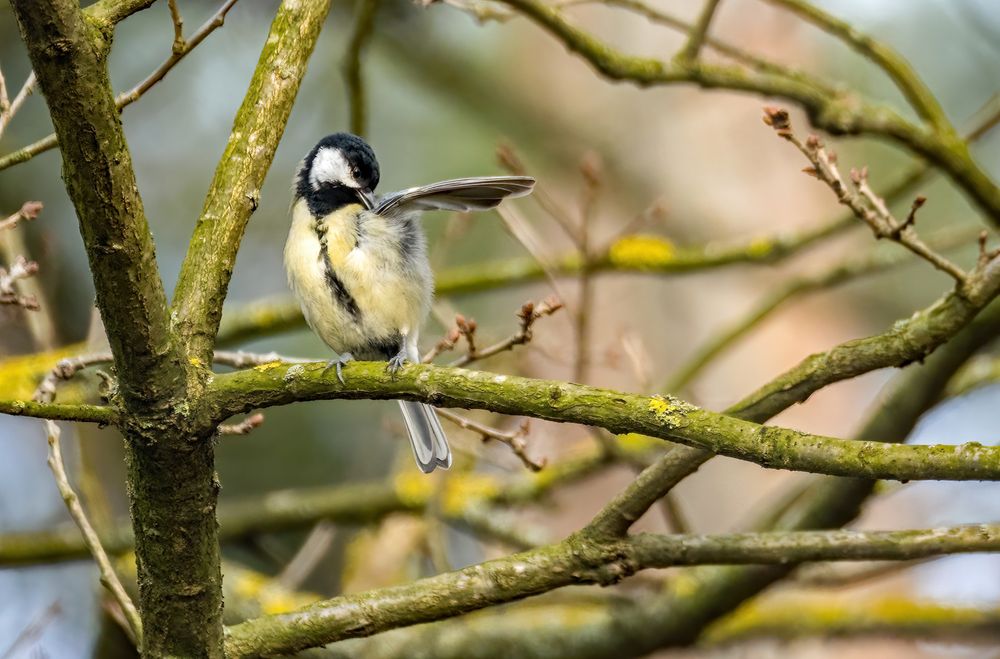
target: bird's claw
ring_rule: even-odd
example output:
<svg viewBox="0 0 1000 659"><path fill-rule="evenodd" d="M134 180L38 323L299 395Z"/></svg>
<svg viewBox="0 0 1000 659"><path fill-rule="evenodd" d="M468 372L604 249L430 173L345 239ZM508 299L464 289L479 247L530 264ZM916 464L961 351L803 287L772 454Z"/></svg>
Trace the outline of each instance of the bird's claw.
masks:
<svg viewBox="0 0 1000 659"><path fill-rule="evenodd" d="M324 374L331 368L335 368L336 374L339 381L342 385L346 384L342 374L342 370L343 366L354 359L351 354L346 352L334 359L328 361L324 370Z"/></svg>
<svg viewBox="0 0 1000 659"><path fill-rule="evenodd" d="M386 369L390 374L394 375L403 367L407 360L403 353L399 353L388 360L388 363Z"/></svg>

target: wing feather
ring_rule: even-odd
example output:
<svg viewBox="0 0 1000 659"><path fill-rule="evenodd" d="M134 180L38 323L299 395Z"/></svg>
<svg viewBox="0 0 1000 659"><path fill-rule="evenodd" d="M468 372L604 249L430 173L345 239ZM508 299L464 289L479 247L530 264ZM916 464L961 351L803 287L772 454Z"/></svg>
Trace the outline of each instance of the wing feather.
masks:
<svg viewBox="0 0 1000 659"><path fill-rule="evenodd" d="M383 216L393 216L413 211L448 210L461 212L487 210L497 207L506 197L518 197L530 194L536 181L531 177L523 176L496 176L494 177L472 177L448 180L391 193L378 200L373 212Z"/></svg>

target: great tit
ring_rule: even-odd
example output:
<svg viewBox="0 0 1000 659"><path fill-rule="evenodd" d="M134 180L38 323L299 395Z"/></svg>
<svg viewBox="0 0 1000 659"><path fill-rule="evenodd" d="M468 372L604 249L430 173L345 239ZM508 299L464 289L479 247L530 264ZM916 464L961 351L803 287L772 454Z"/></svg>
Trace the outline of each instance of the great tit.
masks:
<svg viewBox="0 0 1000 659"><path fill-rule="evenodd" d="M441 209L463 212L496 208L504 198L530 194L535 182L530 176L477 177L448 180L376 197L373 192L379 181L379 166L372 148L359 137L343 132L324 137L303 159L294 178L290 229L284 250L284 261L289 284L300 304L307 324L338 356L329 362L343 383L342 366L351 359L388 360L387 370L395 373L406 361L419 362L418 331L429 313L433 294L433 279L419 217L421 211ZM450 448L433 408L422 403L399 401L417 465L426 474L438 467L447 469L453 463Z"/></svg>

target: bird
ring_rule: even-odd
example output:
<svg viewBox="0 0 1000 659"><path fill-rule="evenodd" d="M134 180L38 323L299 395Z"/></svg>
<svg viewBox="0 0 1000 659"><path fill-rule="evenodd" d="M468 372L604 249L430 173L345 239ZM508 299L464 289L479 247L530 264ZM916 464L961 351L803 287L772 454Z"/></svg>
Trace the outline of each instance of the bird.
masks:
<svg viewBox="0 0 1000 659"><path fill-rule="evenodd" d="M350 360L386 360L389 373L395 373L407 362L419 362L418 333L431 308L434 284L419 214L429 210L478 211L494 209L506 198L530 194L536 181L529 176L493 176L460 178L409 188L377 197L374 192L380 180L380 167L373 150L361 137L341 131L322 138L301 160L293 180L290 228L283 254L288 282L301 307L306 323L336 355L326 367L335 368L338 379L344 384L342 368ZM423 473L452 466L452 453L433 407L419 402L398 401L416 462Z"/></svg>

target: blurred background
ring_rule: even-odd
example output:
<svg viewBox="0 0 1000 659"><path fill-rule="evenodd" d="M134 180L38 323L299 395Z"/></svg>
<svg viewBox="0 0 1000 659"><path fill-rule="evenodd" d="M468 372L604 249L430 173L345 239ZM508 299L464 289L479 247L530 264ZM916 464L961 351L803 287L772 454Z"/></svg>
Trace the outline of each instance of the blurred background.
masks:
<svg viewBox="0 0 1000 659"><path fill-rule="evenodd" d="M587 219L589 243L597 248L627 233L659 236L674 245L729 244L817 227L840 214L830 190L801 174L802 156L761 123L761 97L683 87L647 89L608 82L525 19L480 22L457 6L381 0L362 71L369 103L367 136L382 163L381 192L452 177L504 173L496 148L515 153L546 195L574 224ZM502 339L518 329L516 313L524 302L558 294L567 308L537 322L532 342L480 364L476 368L588 383L627 391L656 392L701 348L794 278L823 271L847 258L899 247L880 245L860 226L774 265L736 265L686 274L598 273L584 283L572 276L441 298L422 335L425 350L447 333L457 312L476 320L481 345ZM167 290L171 291L200 207L278 3L271 0L241 0L214 34L122 116ZM276 490L365 481L414 470L393 403L333 401L270 409L262 427L245 437L220 437L216 456L224 502ZM951 283L925 264L910 260L904 265L788 301L675 393L709 409L722 409L815 351L882 330L938 297ZM828 1L819 5L901 50L959 126L967 128L1000 79L1000 14L991 0ZM298 161L322 135L348 128L348 101L341 67L356 7L336 2L320 40L242 247L226 308L287 295L281 250L287 228L290 181ZM122 646L102 617L95 569L88 560L0 570L0 657L118 657ZM53 311L52 346L87 341L92 322L93 292L74 213L61 183L59 155L51 151L0 173L0 215L10 214L29 198L46 204L40 217L20 230L31 258L39 262L44 307ZM711 34L797 68L827 75L901 108L900 98L882 73L823 33L758 0L725 0ZM510 258L557 259L579 247L536 197L515 201L505 219L492 212L464 218L437 213L424 221L438 272ZM694 532L731 531L778 499L799 476L718 457L676 488L676 502ZM38 422L0 416L0 533L46 529L69 520L45 463L46 445ZM822 591L825 597L849 600L877 595L1000 608L1000 561L994 556L944 558L856 586ZM867 508L858 528L900 528L989 521L1000 519L1000 485L922 483L885 488ZM864 639L746 643L682 656L911 657L1000 656L984 646ZM127 516L120 437L113 432L81 427L67 437L67 451L99 523ZM891 373L878 372L830 387L775 419L774 424L848 438ZM116 91L130 88L169 55L173 34L165 1L119 25L109 66ZM914 440L932 442L995 441L1000 388L992 385L949 400L924 418ZM635 474L623 465L560 489L544 511L524 514L554 539L580 527ZM627 52L670 58L684 37L621 9L582 5L568 10L572 19ZM345 576L346 555L361 546L355 528L329 528L323 555L302 586L324 595L364 587ZM979 226L974 211L946 181L934 176L918 188L930 200L920 215L920 232ZM868 164L875 187L894 182L910 159L894 145L867 140L835 141L843 168ZM226 557L272 575L297 552L309 529L226 545ZM464 468L515 475L526 469L506 447L445 423ZM553 463L595 442L589 429L533 421L526 439L530 456ZM10 8L0 6L0 64L13 95L30 69ZM30 97L0 141L6 154L52 131L42 97ZM305 328L243 342L242 349L322 359L328 350ZM33 351L24 311L0 307L0 355L11 357ZM457 531L444 531L448 566L475 563L498 550ZM393 569L410 579L441 567L428 541L418 539ZM405 520L391 518L368 532L368 551L380 551L376 535L424 537ZM995 178L1000 176L1000 136L992 134L974 146L977 159ZM650 5L690 21L700 12L701 0L657 0ZM217 9L213 2L179 1L190 31ZM468 416L508 431L520 421L475 412ZM968 265L976 256L971 238L953 257ZM649 514L643 528L666 529L662 515ZM577 314L583 308L588 319L581 346ZM764 597L800 596L780 587ZM802 133L806 119L792 112ZM913 196L897 204L903 215Z"/></svg>

